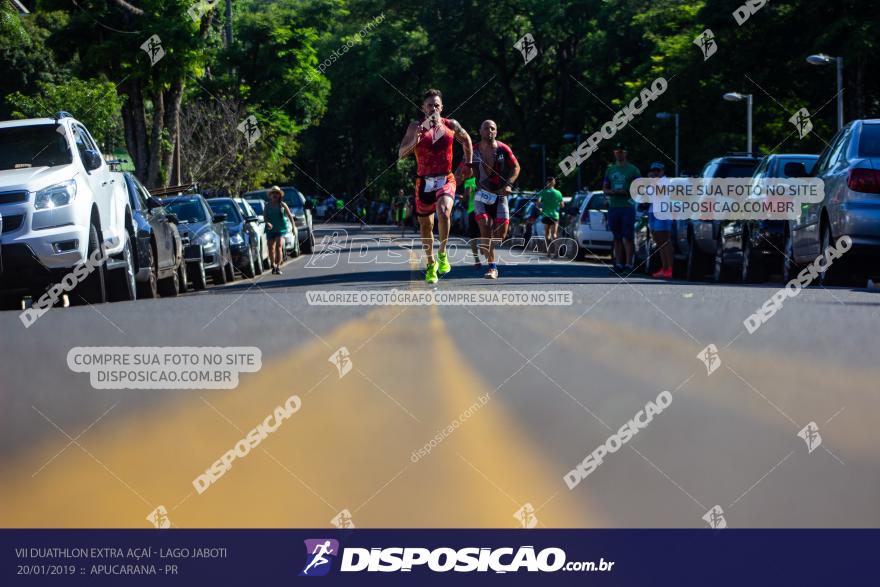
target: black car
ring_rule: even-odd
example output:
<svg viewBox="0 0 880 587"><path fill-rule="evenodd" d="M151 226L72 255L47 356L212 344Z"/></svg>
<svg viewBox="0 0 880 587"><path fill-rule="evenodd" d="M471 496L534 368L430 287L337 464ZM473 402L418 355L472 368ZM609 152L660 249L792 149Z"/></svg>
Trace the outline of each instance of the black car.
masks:
<svg viewBox="0 0 880 587"><path fill-rule="evenodd" d="M163 207L163 202L152 196L134 175L125 171L123 174L128 193L134 227L135 258L137 298L155 298L159 293L163 296L175 296L189 287L186 269L184 247L176 224L178 218Z"/></svg>
<svg viewBox="0 0 880 587"><path fill-rule="evenodd" d="M257 221L256 216L245 218L241 212L238 203L231 198L212 198L207 201L215 215L224 215L229 234L230 248L234 265L248 278L253 278L256 274L256 267L260 262L260 239L258 230L251 224Z"/></svg>
<svg viewBox="0 0 880 587"><path fill-rule="evenodd" d="M214 213L203 196L199 194L191 194L162 199L163 207L178 218L178 228L184 245L200 245L202 250L203 270L211 274L214 284L223 284L234 280L234 273L229 234L224 215Z"/></svg>
<svg viewBox="0 0 880 587"><path fill-rule="evenodd" d="M685 279L692 280L700 279L713 271L716 254L721 232L721 222L717 220L674 220L671 237L676 261L681 261L683 271L679 272ZM750 178L761 159L748 154L732 154L726 156L714 158L705 165L698 177L703 178Z"/></svg>
<svg viewBox="0 0 880 587"><path fill-rule="evenodd" d="M739 220L723 223L720 236L721 244L717 249L713 279L717 282L730 278L745 283L763 282L772 273L782 273L783 262L787 260L784 254L787 220ZM786 165L790 163L800 163L809 175L817 160L819 155L801 154L777 154L765 156L754 172L753 180L758 181L774 178L787 178Z"/></svg>

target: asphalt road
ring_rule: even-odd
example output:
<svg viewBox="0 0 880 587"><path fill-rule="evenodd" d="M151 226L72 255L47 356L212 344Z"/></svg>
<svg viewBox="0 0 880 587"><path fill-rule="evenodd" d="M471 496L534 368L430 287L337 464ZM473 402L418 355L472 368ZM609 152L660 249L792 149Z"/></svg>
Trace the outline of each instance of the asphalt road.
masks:
<svg viewBox="0 0 880 587"><path fill-rule="evenodd" d="M728 527L875 527L880 525L880 364L880 297L876 291L812 287L802 291L752 335L742 325L781 285L725 285L613 277L597 262L550 261L538 254L501 251L501 280L489 282L468 262L460 262L434 288L422 282L420 254L383 227L323 226L318 237L347 230L352 239L289 262L281 276L269 275L179 297L52 310L26 330L15 312L0 312L0 527L150 527L147 515L161 504L177 527L326 527L345 509L356 527L518 527L524 505L533 524L550 527L705 527L704 514L720 505ZM97 390L66 365L69 349L92 346L257 346L262 352L262 369L243 374L236 390ZM309 290L394 290L544 291L572 292L571 306L318 306L307 303ZM302 407L200 495L192 481L295 393ZM570 490L565 475L666 390L672 395L668 406ZM344 345L352 368L342 376L329 357ZM713 343L720 361L712 373L696 355ZM810 445L797 434L812 422L818 432Z"/></svg>

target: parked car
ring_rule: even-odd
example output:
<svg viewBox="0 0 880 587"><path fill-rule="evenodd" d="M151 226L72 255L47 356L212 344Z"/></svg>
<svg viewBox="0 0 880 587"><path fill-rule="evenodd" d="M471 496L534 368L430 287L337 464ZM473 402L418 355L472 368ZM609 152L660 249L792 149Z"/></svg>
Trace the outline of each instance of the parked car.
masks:
<svg viewBox="0 0 880 587"><path fill-rule="evenodd" d="M580 211L585 201L591 195L590 192L578 192L569 202L565 203L560 213L558 236L564 238L575 240L577 239L578 223L580 215Z"/></svg>
<svg viewBox="0 0 880 587"><path fill-rule="evenodd" d="M251 278L255 277L257 267L260 266L259 233L251 224L256 221L256 216L244 217L235 198L208 198L208 203L215 215L225 215L225 221L229 234L230 247L233 263L245 277Z"/></svg>
<svg viewBox="0 0 880 587"><path fill-rule="evenodd" d="M577 252L577 259L584 259L587 255L608 254L613 250L613 237L608 224L608 198L602 191L594 191L582 201L577 228L576 239L578 245Z"/></svg>
<svg viewBox="0 0 880 587"><path fill-rule="evenodd" d="M731 220L721 222L714 264L713 281L720 282L729 279L746 283L762 282L772 273L782 273L783 261L788 262L784 255L785 239L788 221L782 220ZM805 176L810 173L817 160L819 155L799 154L774 154L762 158L753 175L753 181L758 182L773 178L787 178L786 168L793 169L787 164L792 163L802 164Z"/></svg>
<svg viewBox="0 0 880 587"><path fill-rule="evenodd" d="M281 188L284 193L283 200L288 206L295 219L296 229L296 235L299 243L297 247L285 248L292 252L296 250L297 256L301 252L308 254L313 252L315 240L313 226L312 205L298 189L289 186ZM246 199L260 199L264 201L268 201L268 189L249 191L242 196Z"/></svg>
<svg viewBox="0 0 880 587"><path fill-rule="evenodd" d="M679 271L685 279L692 280L700 279L713 270L720 233L720 222L716 220L678 220L673 222L672 241L674 245L674 255L683 267L683 271ZM761 159L748 154L735 154L712 159L704 166L699 175L702 178L750 178Z"/></svg>
<svg viewBox="0 0 880 587"><path fill-rule="evenodd" d="M258 247L257 248L258 255L255 261L256 274L261 275L264 269L269 267L269 256L265 221L263 215L257 213L250 203L243 199L235 197L234 201L238 204L240 212L244 216L257 234ZM260 209L263 209L261 205Z"/></svg>
<svg viewBox="0 0 880 587"><path fill-rule="evenodd" d="M165 209L162 202L151 195L135 176L127 171L121 174L126 187L132 212L135 235L135 249L137 294L137 298L154 298L158 295L173 296L188 289L190 281L188 277L186 259L181 237L177 228L177 217ZM205 285L204 281L195 276L193 286L197 289L203 289Z"/></svg>
<svg viewBox="0 0 880 587"><path fill-rule="evenodd" d="M535 192L526 191L518 192L509 196L508 204L510 212L510 223L508 231L508 239L512 239L516 246L525 246L528 242L526 235L531 232L531 228L529 220L526 214L530 204L536 201Z"/></svg>
<svg viewBox="0 0 880 587"><path fill-rule="evenodd" d="M70 301L94 304L106 302L109 288L115 299L135 300L134 262L131 212L124 184L119 174L112 171L86 127L67 113L59 112L52 118L36 118L0 122L0 214L3 218L0 275L0 294L8 304L20 302L22 296L31 295L35 301L51 286L58 283L80 263L84 263L100 249L109 257L80 281L70 295Z"/></svg>
<svg viewBox="0 0 880 587"><path fill-rule="evenodd" d="M168 212L174 214L178 220L178 228L184 245L199 244L202 249L204 270L209 273L215 285L222 285L235 279L232 256L230 248L230 237L225 215L214 213L203 196L199 194L191 194L161 199L163 205Z"/></svg>
<svg viewBox="0 0 880 587"><path fill-rule="evenodd" d="M783 268L783 280L787 281L794 277L802 266L810 263L843 235L852 238L852 247L843 258L836 261L819 278L820 283L825 285L847 280L864 285L866 275L875 276L880 272L880 119L862 119L850 122L835 134L817 161L812 174L824 181L824 198L820 203L802 205L799 219L790 222L784 249L788 261ZM795 176L804 172L795 162L789 170Z"/></svg>

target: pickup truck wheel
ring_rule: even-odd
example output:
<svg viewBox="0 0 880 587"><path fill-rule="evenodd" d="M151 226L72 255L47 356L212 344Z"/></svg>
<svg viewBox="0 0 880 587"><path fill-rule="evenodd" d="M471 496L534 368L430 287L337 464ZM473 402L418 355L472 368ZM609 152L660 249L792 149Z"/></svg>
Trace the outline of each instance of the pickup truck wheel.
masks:
<svg viewBox="0 0 880 587"><path fill-rule="evenodd" d="M134 262L130 235L127 235L123 250L124 267L116 269L109 273L109 278L108 283L111 301L130 301L135 300L137 296L136 292L137 288L136 284Z"/></svg>
<svg viewBox="0 0 880 587"><path fill-rule="evenodd" d="M137 282L137 297L140 298L152 299L158 297L158 286L156 261L153 252L152 246L149 246L147 255L150 270L148 280L145 282Z"/></svg>
<svg viewBox="0 0 880 587"><path fill-rule="evenodd" d="M103 259L75 288L72 293L71 300L76 304L93 304L104 303L107 301L106 280L106 263ZM99 240L96 226L91 223L89 231L89 238L87 252L87 262L89 262L95 252L101 249L101 256L104 257L103 245Z"/></svg>

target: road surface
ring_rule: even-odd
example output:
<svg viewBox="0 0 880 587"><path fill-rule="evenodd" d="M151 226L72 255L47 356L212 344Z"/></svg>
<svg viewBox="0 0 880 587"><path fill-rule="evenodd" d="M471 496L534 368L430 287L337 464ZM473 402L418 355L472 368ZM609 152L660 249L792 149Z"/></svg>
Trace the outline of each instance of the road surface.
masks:
<svg viewBox="0 0 880 587"><path fill-rule="evenodd" d="M421 254L384 227L322 226L317 239L347 230L351 241L320 246L323 257L302 257L287 263L281 276L268 275L179 297L53 310L25 330L14 311L1 312L0 378L0 512L3 527L150 527L147 516L161 505L175 527L329 527L343 519L357 527L701 527L711 508L731 527L875 527L880 525L880 409L878 347L880 296L871 290L805 288L753 335L742 325L781 285L725 285L613 277L597 262L550 261L536 254L501 251L501 279L493 283L461 260L433 289L421 280ZM235 390L95 390L87 374L70 371L66 357L72 346L255 346L262 350L262 369L243 374ZM390 291L395 288L412 292L433 290L572 292L570 306L310 306L307 291ZM192 482L292 395L300 397L301 408L200 494ZM665 390L671 392L669 405L570 490L564 477ZM712 373L697 355L712 343L720 361ZM329 357L345 346L352 368L343 375ZM797 434L810 425L810 445Z"/></svg>

